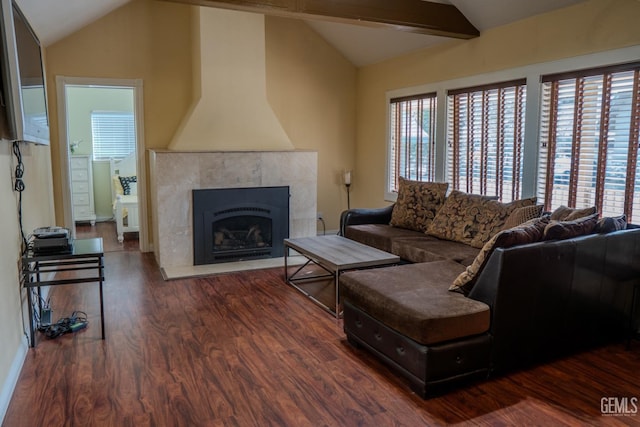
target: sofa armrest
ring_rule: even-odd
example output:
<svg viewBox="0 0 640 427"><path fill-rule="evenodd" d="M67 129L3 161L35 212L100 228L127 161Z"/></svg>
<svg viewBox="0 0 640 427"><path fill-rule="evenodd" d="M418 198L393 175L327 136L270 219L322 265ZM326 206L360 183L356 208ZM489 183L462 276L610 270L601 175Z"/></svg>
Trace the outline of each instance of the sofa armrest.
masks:
<svg viewBox="0 0 640 427"><path fill-rule="evenodd" d="M345 234L346 227L351 225L368 224L389 224L394 204L381 208L368 208L350 209L342 212L340 219L340 228L339 235L344 236Z"/></svg>

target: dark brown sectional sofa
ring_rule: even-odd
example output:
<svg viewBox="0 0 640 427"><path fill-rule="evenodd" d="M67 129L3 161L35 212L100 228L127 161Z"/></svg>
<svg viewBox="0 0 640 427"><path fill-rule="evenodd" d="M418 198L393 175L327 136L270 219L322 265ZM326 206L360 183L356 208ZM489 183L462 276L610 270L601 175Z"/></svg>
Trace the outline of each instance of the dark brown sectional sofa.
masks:
<svg viewBox="0 0 640 427"><path fill-rule="evenodd" d="M475 197L477 203L472 217L483 223L482 206L495 218L495 209L506 209L484 238L489 237L479 249L478 231L473 224L462 225L460 220L470 212L463 211L453 227L464 231L455 237L444 230L431 230L435 234L453 239L474 241L475 245L433 236L428 228L439 221L437 216L447 200L442 200L427 221L412 230L394 225L394 212L405 199L401 185L397 204L379 209L354 209L342 212L340 233L346 237L400 256L404 262L397 266L343 273L340 278L341 296L344 308L344 329L350 343L368 350L408 379L414 391L422 397L439 393L472 378L487 378L625 337L637 327L632 311L634 291L640 281L640 228L625 223L624 217L601 219L591 210L574 210L563 207L550 215L535 217L511 227L518 210L532 211L531 203L505 204L452 191L454 198ZM405 185L405 193L413 192L413 207L416 200L429 204L433 197L419 198L424 189L408 191Z"/></svg>

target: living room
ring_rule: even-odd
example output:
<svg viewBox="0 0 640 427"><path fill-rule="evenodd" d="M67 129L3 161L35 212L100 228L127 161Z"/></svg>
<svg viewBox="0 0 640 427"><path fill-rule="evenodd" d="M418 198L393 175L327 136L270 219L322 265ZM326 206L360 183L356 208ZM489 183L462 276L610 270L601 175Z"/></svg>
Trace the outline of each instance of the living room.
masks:
<svg viewBox="0 0 640 427"><path fill-rule="evenodd" d="M357 67L301 20L266 16L264 22L266 98L288 139L283 146L288 149L317 151L317 211L322 211L327 230L338 230L340 213L348 206L343 176L345 170L353 170L353 183L350 189L350 207L379 207L388 205L387 148L388 98L392 96L415 94L426 87L433 91L440 82L483 82L506 71L577 59L578 68L638 61L640 2L632 0L592 0L492 29L471 40L455 40L368 66ZM229 147L222 142L175 142L174 138L198 96L197 63L194 44L199 20L199 8L183 4L151 0L134 0L45 48L51 147L28 146L24 153L26 189L23 202L23 230L31 230L39 226L61 224L64 216L58 97L55 76L76 76L115 79L142 79L144 83L144 147L148 150L174 149L178 151L281 150L283 145L253 140L242 146ZM0 189L0 203L3 221L0 228L8 239L0 251L1 290L6 296L0 304L0 341L3 347L0 362L3 408L7 406L28 350L18 283L19 272L20 234L13 183L7 178ZM15 164L9 144L2 144L0 167L6 178L14 174ZM535 193L535 159L527 158L523 197ZM155 219L149 210L146 223L152 230ZM335 329L336 339L340 339L340 331Z"/></svg>

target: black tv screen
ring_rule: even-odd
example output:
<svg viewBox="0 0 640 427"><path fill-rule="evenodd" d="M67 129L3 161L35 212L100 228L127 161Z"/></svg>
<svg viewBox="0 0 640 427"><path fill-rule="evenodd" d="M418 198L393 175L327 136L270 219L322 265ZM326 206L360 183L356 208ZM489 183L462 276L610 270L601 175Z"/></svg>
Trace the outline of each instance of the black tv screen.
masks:
<svg viewBox="0 0 640 427"><path fill-rule="evenodd" d="M40 43L25 17L13 1L13 16L16 46L19 72L20 92L22 112L22 128L23 134L20 139L30 142L49 144L49 133L44 75Z"/></svg>
<svg viewBox="0 0 640 427"><path fill-rule="evenodd" d="M45 77L39 40L17 5L11 0L0 0L0 9L2 17L2 39L0 60L2 64L0 111L0 138L8 140L14 140L44 144L49 144L50 137L48 124Z"/></svg>

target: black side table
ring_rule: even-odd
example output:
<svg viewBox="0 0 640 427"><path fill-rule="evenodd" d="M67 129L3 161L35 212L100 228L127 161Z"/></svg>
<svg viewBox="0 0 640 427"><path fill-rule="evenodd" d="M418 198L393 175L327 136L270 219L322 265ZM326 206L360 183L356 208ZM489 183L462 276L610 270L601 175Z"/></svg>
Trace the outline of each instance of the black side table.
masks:
<svg viewBox="0 0 640 427"><path fill-rule="evenodd" d="M102 339L105 339L103 293L104 271L104 255L102 238L74 239L71 253L49 254L34 254L30 249L22 258L23 285L27 290L29 312L30 346L35 347L35 328L33 316L32 293L30 288L38 288L38 294L42 286L52 286L93 282L99 282L101 331ZM86 271L90 274L78 274L77 277L56 279L58 272L71 271L75 272ZM43 280L42 276L47 273L54 273L53 280Z"/></svg>

